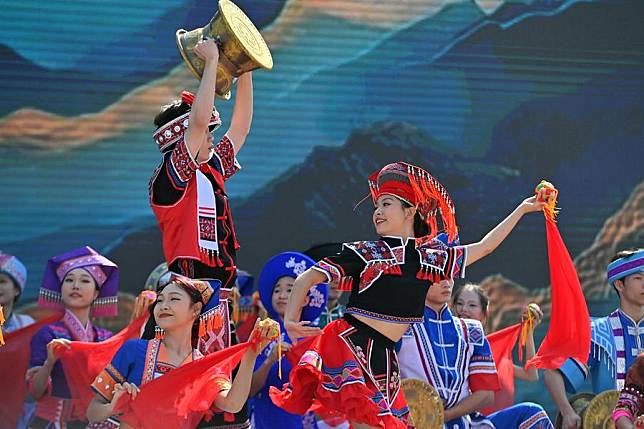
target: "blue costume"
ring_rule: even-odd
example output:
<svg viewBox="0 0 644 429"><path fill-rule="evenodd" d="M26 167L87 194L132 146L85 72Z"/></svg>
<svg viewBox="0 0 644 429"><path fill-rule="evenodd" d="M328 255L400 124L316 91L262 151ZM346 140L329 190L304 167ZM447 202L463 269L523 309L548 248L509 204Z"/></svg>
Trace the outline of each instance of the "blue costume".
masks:
<svg viewBox="0 0 644 429"><path fill-rule="evenodd" d="M636 321L619 309L612 312L609 316L593 319L591 323L591 343L590 354L587 365L573 359L568 359L559 370L562 374L568 392L573 393L579 389L587 377L591 376L593 392L598 393L608 390L623 389L627 371L635 360L644 350L644 319ZM614 286L617 280L625 280L627 276L640 274L644 272L644 250L640 249L631 255L617 259L609 264L607 268L608 282Z"/></svg>
<svg viewBox="0 0 644 429"><path fill-rule="evenodd" d="M287 380L292 367L287 359L282 359L282 379L278 374L278 363L273 364L270 369L265 383L259 392L249 399L249 403L252 410L252 426L257 429L269 429L273 428L288 429L316 428L314 413L308 413L303 416L289 413L273 404L269 396L269 387L274 386L281 388ZM281 329L281 340L290 344L292 341L285 332L282 318L277 313L272 304L272 296L274 287L279 279L286 276L294 278L315 264L313 260L302 254L294 252L285 252L270 259L264 267L260 275L258 287L261 301L268 313L269 317L279 322ZM327 284L320 284L311 288L308 293L308 303L302 311L302 320L312 321L315 325L321 313L326 308L327 292ZM277 347L277 339L268 345L256 359L255 372L266 361L274 347Z"/></svg>
<svg viewBox="0 0 644 429"><path fill-rule="evenodd" d="M115 385L127 382L140 387L178 367L169 363L166 349L162 340L155 338L150 340L144 339L135 339L126 341L118 350L107 367L102 370L92 383L91 387L105 402L111 402L114 392ZM199 294L202 304L201 313L198 320L199 324L205 324L214 320L224 321L223 313L227 310L220 302L220 294L221 282L217 280L194 280L172 273L168 281L177 284L186 289L195 289ZM220 391L231 389L230 374L223 374L214 381L218 386ZM179 366L192 362L204 356L197 348L190 353ZM247 423L239 427L248 428Z"/></svg>
<svg viewBox="0 0 644 429"><path fill-rule="evenodd" d="M442 400L446 409L452 408L476 391L483 390L499 390L499 382L491 350L480 322L454 317L446 304L438 313L430 307L425 307L423 322L412 324L398 345L400 349L398 353L402 378L413 378L425 381L433 386ZM494 413L486 417L477 412L445 422L445 429L468 428L491 428L508 429L512 428L529 429L554 428L542 406L530 403L522 403Z"/></svg>
<svg viewBox="0 0 644 429"><path fill-rule="evenodd" d="M163 375L176 367L167 362L166 350L161 341L157 339L148 340L142 339L133 339L125 342L113 357L111 362L97 377L91 387L97 393L106 401L110 402L113 396L114 386L126 382L134 384L139 387ZM187 356L182 365L203 357L201 353L195 349L191 355ZM231 388L227 379L222 381L226 388Z"/></svg>
<svg viewBox="0 0 644 429"><path fill-rule="evenodd" d="M568 393L575 393L583 384L587 376L591 377L593 392L598 393L608 390L621 390L624 386L625 377L629 367L639 355L644 352L644 319L637 322L618 309L606 317L594 318L591 323L591 348L587 366L573 358L567 360L559 370L562 374Z"/></svg>

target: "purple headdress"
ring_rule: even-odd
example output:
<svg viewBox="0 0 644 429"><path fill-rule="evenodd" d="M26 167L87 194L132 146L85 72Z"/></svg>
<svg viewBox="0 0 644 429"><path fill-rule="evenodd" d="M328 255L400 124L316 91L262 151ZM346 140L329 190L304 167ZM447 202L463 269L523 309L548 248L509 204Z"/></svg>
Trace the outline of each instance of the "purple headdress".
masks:
<svg viewBox="0 0 644 429"><path fill-rule="evenodd" d="M119 271L117 265L90 247L86 246L51 258L48 262L45 270L38 300L39 305L49 308L58 309L64 309L61 294L62 281L71 270L81 268L88 272L96 282L99 289L99 295L92 305L91 313L92 317L117 316L117 300L119 277Z"/></svg>

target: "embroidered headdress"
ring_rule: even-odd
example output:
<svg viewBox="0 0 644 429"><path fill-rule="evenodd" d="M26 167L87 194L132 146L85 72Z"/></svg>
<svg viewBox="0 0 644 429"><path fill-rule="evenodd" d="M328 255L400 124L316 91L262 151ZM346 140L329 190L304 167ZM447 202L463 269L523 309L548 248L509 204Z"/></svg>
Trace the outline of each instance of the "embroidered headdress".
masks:
<svg viewBox="0 0 644 429"><path fill-rule="evenodd" d="M66 274L75 269L81 268L88 272L96 282L99 291L99 295L92 305L91 312L92 317L117 316L117 300L119 277L119 271L117 265L90 247L86 246L51 258L48 262L45 270L38 300L39 305L50 308L59 309L64 309L61 296L61 287Z"/></svg>
<svg viewBox="0 0 644 429"><path fill-rule="evenodd" d="M184 114L183 114L161 126L153 133L153 138L161 152L164 152L181 139L188 128L189 124L189 120L190 110ZM209 123L210 129L212 132L221 125L221 120L218 112L214 106ZM191 106L193 105L195 95L187 91L183 91L181 95L181 101Z"/></svg>
<svg viewBox="0 0 644 429"><path fill-rule="evenodd" d="M640 249L632 255L618 259L610 263L607 268L608 283L613 284L617 280L623 279L625 277L635 273L644 272L644 249Z"/></svg>
<svg viewBox="0 0 644 429"><path fill-rule="evenodd" d="M454 240L458 233L455 217L455 209L454 204L447 191L439 181L422 168L402 162L398 162L387 165L369 177L369 182L371 194L374 204L381 195L392 195L417 208L417 211L429 227L431 238L438 234L437 211L440 211L444 230L447 232L450 241Z"/></svg>
<svg viewBox="0 0 644 429"><path fill-rule="evenodd" d="M171 272L169 279L168 284L174 283L184 288L197 291L200 297L200 301L203 305L199 318L198 344L197 347L202 353L207 354L213 351L212 346L217 341L220 334L228 328L223 325L228 323L227 310L224 306L220 305L220 301L221 281L216 279L206 280L199 280L193 279Z"/></svg>
<svg viewBox="0 0 644 429"><path fill-rule="evenodd" d="M265 264L260 274L258 282L258 286L261 302L267 311L270 318L279 321L280 318L272 304L272 296L274 287L279 279L286 276L296 278L305 271L315 265L315 261L303 254L296 252L284 252L273 257ZM300 320L315 321L325 308L328 294L327 285L323 283L314 286L307 292L307 304L303 307Z"/></svg>
<svg viewBox="0 0 644 429"><path fill-rule="evenodd" d="M0 251L0 272L7 275L11 278L22 293L26 285L27 273L26 267L24 265L19 259L12 255Z"/></svg>

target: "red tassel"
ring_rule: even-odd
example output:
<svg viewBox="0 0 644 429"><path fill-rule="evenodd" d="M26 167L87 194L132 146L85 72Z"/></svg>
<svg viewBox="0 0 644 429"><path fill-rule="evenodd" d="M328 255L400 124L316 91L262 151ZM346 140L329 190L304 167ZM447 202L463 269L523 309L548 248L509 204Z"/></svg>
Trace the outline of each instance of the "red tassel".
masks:
<svg viewBox="0 0 644 429"><path fill-rule="evenodd" d="M213 327L215 331L217 331L221 329L223 325L223 321L221 316L218 312L217 314L215 314L213 322Z"/></svg>
<svg viewBox="0 0 644 429"><path fill-rule="evenodd" d="M353 282L352 277L343 277L340 281L340 282L338 286L338 290L344 292L349 292L352 290L352 286Z"/></svg>
<svg viewBox="0 0 644 429"><path fill-rule="evenodd" d="M402 272L400 266L396 264L386 264L383 270L383 274L394 275L402 275Z"/></svg>
<svg viewBox="0 0 644 429"><path fill-rule="evenodd" d="M224 412L224 421L229 423L234 422L235 418L235 415L231 413L227 412Z"/></svg>
<svg viewBox="0 0 644 429"><path fill-rule="evenodd" d="M164 330L158 327L158 326L156 327L155 328L155 339L161 341L159 340L163 340L164 336Z"/></svg>
<svg viewBox="0 0 644 429"><path fill-rule="evenodd" d="M416 197L417 206L419 208L431 203L433 207L425 207L429 209L436 207L440 209L444 229L447 233L450 241L454 240L458 232L454 215L453 205L447 191L430 175L414 166L408 166L408 178L412 189ZM430 230L430 236L435 236L438 232L438 226L435 211L430 211L427 215L426 221Z"/></svg>
<svg viewBox="0 0 644 429"><path fill-rule="evenodd" d="M205 322L202 318L199 323L199 337L202 338L206 335Z"/></svg>

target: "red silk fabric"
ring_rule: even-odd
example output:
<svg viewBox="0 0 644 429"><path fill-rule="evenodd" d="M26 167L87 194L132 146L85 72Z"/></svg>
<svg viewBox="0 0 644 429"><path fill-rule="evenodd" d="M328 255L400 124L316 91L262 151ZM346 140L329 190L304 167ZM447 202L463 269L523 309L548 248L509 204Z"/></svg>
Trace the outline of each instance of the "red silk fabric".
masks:
<svg viewBox="0 0 644 429"><path fill-rule="evenodd" d="M526 368L557 369L564 363L567 358L574 358L585 364L589 356L591 335L590 324L590 318L587 306L575 267L554 221L546 217L546 227L552 298L550 325L548 331L535 356L526 363Z"/></svg>
<svg viewBox="0 0 644 429"><path fill-rule="evenodd" d="M484 409L483 414L488 415L492 413L508 407L514 405L514 393L515 389L514 378L514 365L512 352L517 342L522 326L520 323L508 327L487 336L496 366L500 386L500 390L495 392L495 400L493 405Z"/></svg>
<svg viewBox="0 0 644 429"><path fill-rule="evenodd" d="M57 314L41 320L33 324L5 335L5 345L0 348L0 379L2 383L0 390L0 428L11 428L16 427L18 419L23 409L23 404L27 391L27 384L25 378L29 363L31 348L30 344L33 336L37 331L46 325L60 320L62 316Z"/></svg>
<svg viewBox="0 0 644 429"><path fill-rule="evenodd" d="M193 429L210 411L211 406L216 399L220 391L220 384L216 382L223 374L229 377L234 367L239 363L247 349L254 345L249 342L236 345L211 354L175 369L162 376L140 387L140 391L135 400L131 400L130 395L124 395L116 405L114 412L124 414L118 418L135 428L144 429L173 428L178 429Z"/></svg>
<svg viewBox="0 0 644 429"><path fill-rule="evenodd" d="M72 342L69 349L60 348L57 353L62 363L68 385L73 398L80 401L85 411L95 394L90 387L96 377L111 361L113 357L126 340L140 338L141 330L147 319L147 314L133 321L130 325L112 337L104 341L96 343L92 342Z"/></svg>

